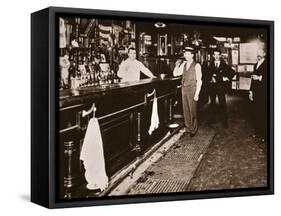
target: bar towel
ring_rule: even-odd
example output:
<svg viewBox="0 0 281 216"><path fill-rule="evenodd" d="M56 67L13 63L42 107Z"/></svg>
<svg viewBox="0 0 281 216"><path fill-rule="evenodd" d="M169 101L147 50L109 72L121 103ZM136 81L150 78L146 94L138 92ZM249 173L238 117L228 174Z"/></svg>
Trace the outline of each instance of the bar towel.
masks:
<svg viewBox="0 0 281 216"><path fill-rule="evenodd" d="M150 136L154 130L158 128L159 124L158 108L158 104L157 99L158 98L154 97L152 109L151 122L150 127L148 132Z"/></svg>
<svg viewBox="0 0 281 216"><path fill-rule="evenodd" d="M93 118L89 121L82 148L80 155L80 160L84 161L85 171L85 179L88 181L87 188L92 190L97 189L104 190L108 185L108 177L106 173L102 139L99 124L97 118Z"/></svg>

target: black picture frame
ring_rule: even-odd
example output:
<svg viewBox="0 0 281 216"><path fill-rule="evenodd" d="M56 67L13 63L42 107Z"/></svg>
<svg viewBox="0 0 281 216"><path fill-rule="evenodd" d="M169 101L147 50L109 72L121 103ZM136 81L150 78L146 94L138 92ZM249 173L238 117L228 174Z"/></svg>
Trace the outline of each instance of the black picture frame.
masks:
<svg viewBox="0 0 281 216"><path fill-rule="evenodd" d="M57 208L87 206L119 204L132 203L158 202L162 201L183 200L230 197L274 194L274 21L223 18L162 14L133 12L102 10L54 7L50 7L36 12L31 15L31 201L48 208ZM117 18L130 18L152 20L199 23L218 25L248 26L265 27L268 31L268 36L269 68L270 76L268 88L268 114L269 118L268 125L269 138L268 145L268 187L262 188L255 188L232 190L208 191L154 195L127 196L111 197L101 197L89 199L73 200L62 201L57 199L56 195L58 190L56 161L58 152L57 148L58 90L58 81L56 72L58 64L58 37L56 36L58 31L58 24L57 19L60 14L65 14L81 16L93 16Z"/></svg>

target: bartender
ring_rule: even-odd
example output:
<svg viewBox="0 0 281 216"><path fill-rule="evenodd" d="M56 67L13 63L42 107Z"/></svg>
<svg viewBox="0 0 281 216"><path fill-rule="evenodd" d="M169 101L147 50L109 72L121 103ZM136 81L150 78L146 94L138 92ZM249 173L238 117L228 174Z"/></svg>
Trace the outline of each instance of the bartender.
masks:
<svg viewBox="0 0 281 216"><path fill-rule="evenodd" d="M151 71L146 67L145 68L144 64L136 59L136 49L134 48L129 48L128 53L128 58L122 62L119 66L119 69L117 73L118 77L120 77L122 82L137 81L141 80L140 79L140 72L151 78L155 78L155 77Z"/></svg>

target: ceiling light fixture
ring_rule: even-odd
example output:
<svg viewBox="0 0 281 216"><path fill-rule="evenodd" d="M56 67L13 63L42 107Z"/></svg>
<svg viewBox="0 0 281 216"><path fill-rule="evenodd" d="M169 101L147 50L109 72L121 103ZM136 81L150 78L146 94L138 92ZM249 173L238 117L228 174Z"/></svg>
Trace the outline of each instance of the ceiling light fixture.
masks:
<svg viewBox="0 0 281 216"><path fill-rule="evenodd" d="M162 28L166 27L166 24L162 22L158 22L153 25L157 28Z"/></svg>

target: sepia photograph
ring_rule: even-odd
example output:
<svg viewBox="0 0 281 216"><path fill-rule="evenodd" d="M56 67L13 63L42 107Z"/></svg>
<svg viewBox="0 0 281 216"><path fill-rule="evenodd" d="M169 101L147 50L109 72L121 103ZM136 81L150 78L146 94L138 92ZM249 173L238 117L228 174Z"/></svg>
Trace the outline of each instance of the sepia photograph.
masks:
<svg viewBox="0 0 281 216"><path fill-rule="evenodd" d="M268 187L268 81L269 75L268 46L268 32L267 28L241 25L207 25L190 22L172 22L168 20L111 19L95 17L66 16L59 16L59 66L58 70L59 78L59 198L65 200L110 196L130 196L154 194L263 188Z"/></svg>

